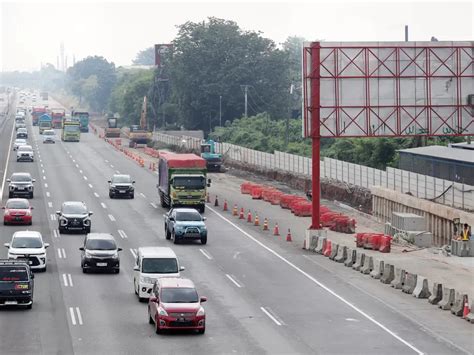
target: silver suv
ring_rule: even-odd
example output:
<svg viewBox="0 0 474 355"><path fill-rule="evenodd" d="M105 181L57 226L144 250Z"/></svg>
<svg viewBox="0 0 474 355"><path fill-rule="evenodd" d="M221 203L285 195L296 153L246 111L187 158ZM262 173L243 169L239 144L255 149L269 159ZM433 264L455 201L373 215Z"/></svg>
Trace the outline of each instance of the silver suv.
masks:
<svg viewBox="0 0 474 355"><path fill-rule="evenodd" d="M22 161L29 161L33 162L34 160L34 155L33 148L29 145L22 145L24 146L19 146L17 150L17 162Z"/></svg>

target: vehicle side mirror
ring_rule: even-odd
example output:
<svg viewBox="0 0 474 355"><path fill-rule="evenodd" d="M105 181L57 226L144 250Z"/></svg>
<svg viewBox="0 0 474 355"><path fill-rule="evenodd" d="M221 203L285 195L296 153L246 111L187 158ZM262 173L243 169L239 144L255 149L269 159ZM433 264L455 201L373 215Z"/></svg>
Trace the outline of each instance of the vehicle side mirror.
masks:
<svg viewBox="0 0 474 355"><path fill-rule="evenodd" d="M61 214L61 212L60 211L56 211L56 215L60 216Z"/></svg>
<svg viewBox="0 0 474 355"><path fill-rule="evenodd" d="M119 252L123 250L122 248L117 248L118 253Z"/></svg>
<svg viewBox="0 0 474 355"><path fill-rule="evenodd" d="M140 270L139 266L134 266L133 269L135 271L140 271Z"/></svg>
<svg viewBox="0 0 474 355"><path fill-rule="evenodd" d="M84 251L84 247L80 247L79 249L80 251Z"/></svg>
<svg viewBox="0 0 474 355"><path fill-rule="evenodd" d="M10 247L10 243L4 243L4 246L8 248Z"/></svg>
<svg viewBox="0 0 474 355"><path fill-rule="evenodd" d="M185 267L184 266L180 266L179 270L182 271L186 270L185 269Z"/></svg>
<svg viewBox="0 0 474 355"><path fill-rule="evenodd" d="M8 179L5 181L10 182L11 182L11 179Z"/></svg>
<svg viewBox="0 0 474 355"><path fill-rule="evenodd" d="M48 243L44 243L44 247L47 248L51 245Z"/></svg>
<svg viewBox="0 0 474 355"><path fill-rule="evenodd" d="M33 210L35 208L32 206L30 206L30 209Z"/></svg>
<svg viewBox="0 0 474 355"><path fill-rule="evenodd" d="M170 222L171 221L175 221L175 218L173 217L169 217Z"/></svg>
<svg viewBox="0 0 474 355"><path fill-rule="evenodd" d="M134 181L133 179L132 184L135 184L135 180Z"/></svg>
<svg viewBox="0 0 474 355"><path fill-rule="evenodd" d="M93 215L93 212L91 211L90 210L88 214L89 216Z"/></svg>
<svg viewBox="0 0 474 355"><path fill-rule="evenodd" d="M201 304L202 303L207 301L207 298L205 297L201 297L200 300Z"/></svg>
<svg viewBox="0 0 474 355"><path fill-rule="evenodd" d="M111 182L111 180L108 180L109 185Z"/></svg>
<svg viewBox="0 0 474 355"><path fill-rule="evenodd" d="M35 181L36 183L36 179L32 179L33 184Z"/></svg>
<svg viewBox="0 0 474 355"><path fill-rule="evenodd" d="M204 221L207 220L207 217L202 217L203 222Z"/></svg>

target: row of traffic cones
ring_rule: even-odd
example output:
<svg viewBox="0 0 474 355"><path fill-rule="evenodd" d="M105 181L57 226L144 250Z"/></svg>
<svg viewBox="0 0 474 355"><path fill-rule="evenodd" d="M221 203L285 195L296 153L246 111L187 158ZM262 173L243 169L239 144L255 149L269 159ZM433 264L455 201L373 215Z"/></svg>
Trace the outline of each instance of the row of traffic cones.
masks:
<svg viewBox="0 0 474 355"><path fill-rule="evenodd" d="M258 214L255 214L255 219L252 218L252 214L250 209L247 214L247 223L253 223L254 226L260 226L260 220ZM245 219L245 214L243 206L239 212L238 208L235 203L232 209L232 215L241 219ZM269 223L267 218L264 218L263 225L263 231L269 231ZM272 233L275 237L280 235L278 223L276 223ZM289 228L286 237L286 242L292 242L292 236ZM228 211L229 209L228 205L227 200L224 200L223 211ZM217 207L219 206L218 196L216 195L214 202L214 206ZM210 204L210 196L208 193L206 201Z"/></svg>

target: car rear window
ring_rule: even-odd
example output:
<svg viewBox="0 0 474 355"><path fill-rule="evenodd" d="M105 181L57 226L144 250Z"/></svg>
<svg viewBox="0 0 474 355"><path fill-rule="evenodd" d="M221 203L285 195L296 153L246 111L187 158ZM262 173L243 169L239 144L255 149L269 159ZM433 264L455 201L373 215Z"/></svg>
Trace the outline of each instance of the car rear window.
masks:
<svg viewBox="0 0 474 355"><path fill-rule="evenodd" d="M161 298L162 302L167 303L198 303L198 294L194 288L162 288L161 293Z"/></svg>
<svg viewBox="0 0 474 355"><path fill-rule="evenodd" d="M28 281L28 272L26 268L25 267L13 266L1 266L0 269L0 282L7 282L24 281Z"/></svg>

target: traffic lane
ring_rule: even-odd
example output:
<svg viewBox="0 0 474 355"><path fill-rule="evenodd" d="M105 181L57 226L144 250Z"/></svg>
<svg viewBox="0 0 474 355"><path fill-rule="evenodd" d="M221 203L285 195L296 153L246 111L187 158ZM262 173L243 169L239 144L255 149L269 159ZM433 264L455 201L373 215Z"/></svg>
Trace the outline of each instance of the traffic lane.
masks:
<svg viewBox="0 0 474 355"><path fill-rule="evenodd" d="M12 349L29 353L32 346L47 353L56 353L62 351L72 351L72 346L65 316L58 307L62 304L62 293L56 275L56 265L50 232L48 218L42 197L42 186L35 186L35 198L29 201L35 208L33 212L33 226L1 226L2 243L10 241L14 231L29 229L41 232L44 241L52 245L47 251L48 269L45 273L35 273L34 303L31 311L25 311L18 309L9 309L7 315L2 313L1 321L2 343L2 349ZM37 163L16 163L16 156L10 156L8 175L14 172L21 171L30 172L34 176L38 173ZM3 194L3 201L8 200L8 188ZM2 254L7 258L7 251L5 247ZM31 343L23 341L31 337L33 339Z"/></svg>
<svg viewBox="0 0 474 355"><path fill-rule="evenodd" d="M223 350L236 349L246 352L261 349L287 349L287 351L293 351L303 346L294 344L290 345L288 340L274 341L275 337L279 339L288 339L278 334L274 334L272 326L261 312L260 308L250 304L245 304L236 309L236 302L230 302L221 306L213 312L214 305L206 304L211 332L216 329L223 331L219 338L224 337L224 341L220 341ZM144 216L151 210L148 205L130 200L115 200L108 201L108 207L118 213L118 221L127 221L126 228L135 232L127 232L130 240L134 240L137 234L141 236L142 245L155 245L170 246L169 242L165 241L163 232L161 213L154 212L153 221L154 228L150 230L147 225L151 220L143 221ZM212 286L207 294L210 299L222 299L217 295L212 294L213 289L221 289L232 288L227 278L212 266L207 269L196 265L196 261L204 258L201 254L195 255L196 251L190 249L187 253L177 253L182 264L187 266L186 277L191 277L196 283L199 288L203 274L207 275ZM263 344L257 348L243 344L247 347L242 348L241 340L236 342L236 331L243 333L238 339L253 339L252 343ZM228 314L230 309L236 310L223 319L234 329L230 339L226 338L228 326L219 324L223 314ZM107 169L100 169L100 165L96 170L96 173L91 173L90 169L95 168L92 160L87 171L93 182L96 176ZM248 315L245 320L247 324L239 326L242 316L242 309L247 309L243 314ZM87 146L80 155L84 159L88 159ZM238 295L226 299L232 300L239 299ZM205 343L202 349L208 351L209 347ZM138 215L134 208L140 208ZM138 205L131 209L130 205ZM159 229L157 233L157 225L161 225ZM157 239L157 234L163 236ZM222 350L216 350L217 354ZM99 177L100 181L104 177ZM253 337L248 336L253 333Z"/></svg>

